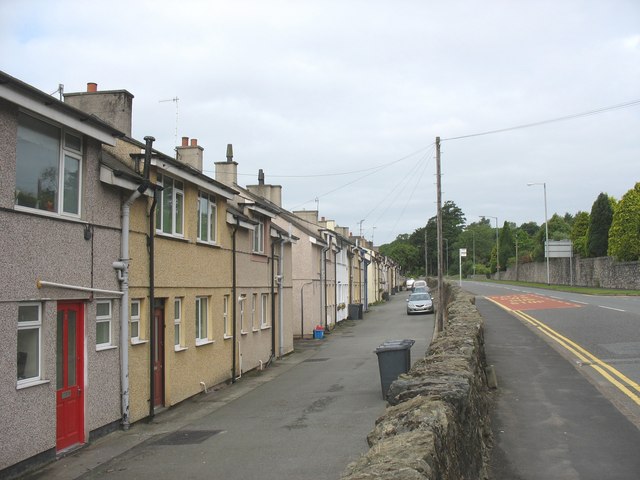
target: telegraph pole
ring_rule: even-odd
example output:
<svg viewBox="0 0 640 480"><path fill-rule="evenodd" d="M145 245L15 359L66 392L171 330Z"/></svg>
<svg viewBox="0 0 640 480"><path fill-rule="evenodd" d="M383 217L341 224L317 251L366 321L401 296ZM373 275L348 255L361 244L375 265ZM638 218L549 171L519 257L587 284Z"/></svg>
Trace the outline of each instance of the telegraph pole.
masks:
<svg viewBox="0 0 640 480"><path fill-rule="evenodd" d="M440 147L440 137L436 137L436 164L437 186L437 242L438 260L437 264L438 270L438 307L436 313L436 334L444 330L444 308L445 310L443 271L444 262L443 255L442 211L441 184L441 170Z"/></svg>

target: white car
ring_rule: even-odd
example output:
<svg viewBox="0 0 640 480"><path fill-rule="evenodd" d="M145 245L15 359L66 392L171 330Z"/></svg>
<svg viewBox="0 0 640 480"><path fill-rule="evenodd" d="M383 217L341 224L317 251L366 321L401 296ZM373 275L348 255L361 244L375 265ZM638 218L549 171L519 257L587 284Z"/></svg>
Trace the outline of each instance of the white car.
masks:
<svg viewBox="0 0 640 480"><path fill-rule="evenodd" d="M406 287L407 291L408 290L412 289L415 281L413 278L408 278L405 283Z"/></svg>
<svg viewBox="0 0 640 480"><path fill-rule="evenodd" d="M422 280L417 280L413 282L413 284L412 289L415 293L417 288L424 289L419 291L423 291L429 292L429 289L426 281Z"/></svg>

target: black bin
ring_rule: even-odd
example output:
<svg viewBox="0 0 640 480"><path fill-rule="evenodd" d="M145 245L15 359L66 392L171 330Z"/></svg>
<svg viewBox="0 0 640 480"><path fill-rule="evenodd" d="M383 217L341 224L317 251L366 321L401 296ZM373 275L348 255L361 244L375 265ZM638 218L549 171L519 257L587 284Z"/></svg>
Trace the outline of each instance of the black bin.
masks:
<svg viewBox="0 0 640 480"><path fill-rule="evenodd" d="M397 379L400 374L408 372L411 366L411 360L410 351L415 341L410 339L405 339L401 340L388 340L375 349L378 359L383 400L387 398L388 391L392 382Z"/></svg>
<svg viewBox="0 0 640 480"><path fill-rule="evenodd" d="M358 319L362 319L362 310L363 304L349 304L348 307L348 315L350 319L354 320Z"/></svg>

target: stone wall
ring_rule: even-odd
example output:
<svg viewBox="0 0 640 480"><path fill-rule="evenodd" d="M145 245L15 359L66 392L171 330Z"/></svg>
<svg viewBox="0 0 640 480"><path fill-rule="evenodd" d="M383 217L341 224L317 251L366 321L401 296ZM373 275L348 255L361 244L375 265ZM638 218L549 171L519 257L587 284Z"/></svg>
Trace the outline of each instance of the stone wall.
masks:
<svg viewBox="0 0 640 480"><path fill-rule="evenodd" d="M549 276L551 284L560 285L569 285L618 289L640 289L640 262L618 262L612 257L582 258L576 256L571 259L567 258L551 258L549 264ZM515 267L509 267L507 271L500 273L500 280L516 280L530 282L547 283L546 262L537 262L518 265L517 271ZM494 273L493 278L497 278Z"/></svg>
<svg viewBox="0 0 640 480"><path fill-rule="evenodd" d="M379 419L367 439L371 449L358 460L349 465L342 476L342 480L387 479L401 480L418 479L443 480L488 479L487 466L491 436L489 417L489 393L485 368L483 321L474 304L474 297L460 290L457 286L446 284L446 330L431 343L425 358L418 360L407 374L401 376L391 385L388 397L390 406Z"/></svg>

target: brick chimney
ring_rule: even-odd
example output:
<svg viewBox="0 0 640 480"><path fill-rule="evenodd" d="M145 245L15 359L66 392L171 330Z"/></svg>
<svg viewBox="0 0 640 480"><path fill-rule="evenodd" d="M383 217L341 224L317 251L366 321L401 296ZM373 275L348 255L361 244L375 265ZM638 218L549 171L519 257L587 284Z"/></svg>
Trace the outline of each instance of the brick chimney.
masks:
<svg viewBox="0 0 640 480"><path fill-rule="evenodd" d="M190 166L201 172L203 167L203 147L199 146L196 139L189 139L189 137L182 137L182 145L177 147L177 160Z"/></svg>
<svg viewBox="0 0 640 480"><path fill-rule="evenodd" d="M64 93L64 102L89 114L94 115L115 128L123 132L130 137L132 133L132 105L134 96L129 92L125 90L99 91L97 83L87 83L87 92L71 93Z"/></svg>
<svg viewBox="0 0 640 480"><path fill-rule="evenodd" d="M233 149L232 144L228 144L227 147L226 156L227 160L224 162L215 162L215 180L216 180L228 186L233 186L237 185L237 162L233 161Z"/></svg>

